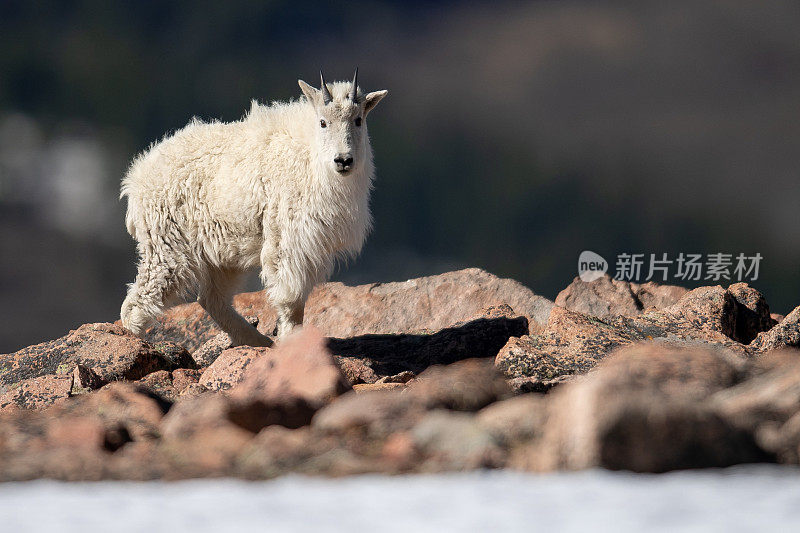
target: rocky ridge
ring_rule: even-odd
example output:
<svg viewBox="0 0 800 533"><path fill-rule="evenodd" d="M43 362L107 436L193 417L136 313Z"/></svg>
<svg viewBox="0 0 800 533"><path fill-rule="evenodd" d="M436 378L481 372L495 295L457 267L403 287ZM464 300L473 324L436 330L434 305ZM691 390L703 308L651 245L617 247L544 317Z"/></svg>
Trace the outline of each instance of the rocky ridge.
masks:
<svg viewBox="0 0 800 533"><path fill-rule="evenodd" d="M489 468L509 468L539 471L600 467L647 472L759 462L800 463L800 306L778 321L759 291L743 283L687 289L650 283L641 285L603 278L587 284L576 279L552 302L517 283L474 268L404 282L355 286L329 283L316 288L307 305L305 328L271 348L233 347L196 303L171 308L142 339L116 324L87 324L61 338L0 356L0 479L174 479L215 476L264 479L292 472L324 475L419 472ZM236 308L269 334L276 319L259 292L237 295Z"/></svg>

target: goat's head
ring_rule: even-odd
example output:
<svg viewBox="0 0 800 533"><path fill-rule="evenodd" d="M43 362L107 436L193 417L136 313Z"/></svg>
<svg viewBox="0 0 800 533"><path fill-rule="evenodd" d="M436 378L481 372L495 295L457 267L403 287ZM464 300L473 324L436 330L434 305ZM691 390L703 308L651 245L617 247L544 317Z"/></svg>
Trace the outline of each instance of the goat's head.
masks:
<svg viewBox="0 0 800 533"><path fill-rule="evenodd" d="M324 163L340 174L347 174L354 171L364 164L367 140L366 127L366 116L389 91L383 90L363 94L358 87L357 82L358 69L356 69L352 82L338 82L327 84L320 71L320 89L316 89L302 80L298 80L300 88L315 112L318 152Z"/></svg>

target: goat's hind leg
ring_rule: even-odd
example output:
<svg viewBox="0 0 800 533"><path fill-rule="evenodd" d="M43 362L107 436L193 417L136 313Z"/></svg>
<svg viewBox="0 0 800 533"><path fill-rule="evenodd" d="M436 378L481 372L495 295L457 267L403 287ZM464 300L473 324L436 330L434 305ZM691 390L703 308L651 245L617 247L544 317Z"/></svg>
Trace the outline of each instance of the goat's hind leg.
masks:
<svg viewBox="0 0 800 533"><path fill-rule="evenodd" d="M272 340L261 333L234 310L231 304L233 293L237 287L241 276L240 272L228 270L215 270L209 274L200 288L198 301L220 327L224 331L229 335L234 345L261 346L272 346Z"/></svg>
<svg viewBox="0 0 800 533"><path fill-rule="evenodd" d="M165 306L171 303L175 298L178 292L178 283L174 269L152 260L143 259L139 266L135 282L129 285L127 295L121 307L121 319L123 326L136 335L140 335L163 310Z"/></svg>

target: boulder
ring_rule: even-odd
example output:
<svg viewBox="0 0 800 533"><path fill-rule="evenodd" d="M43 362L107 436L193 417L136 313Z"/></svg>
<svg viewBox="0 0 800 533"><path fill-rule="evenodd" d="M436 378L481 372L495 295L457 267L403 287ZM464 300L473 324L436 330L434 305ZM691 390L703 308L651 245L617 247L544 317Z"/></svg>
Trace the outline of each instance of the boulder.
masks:
<svg viewBox="0 0 800 533"><path fill-rule="evenodd" d="M432 365L441 364L447 365L468 358L494 358L510 337L524 335L528 330L526 317L517 316L508 305L479 310L471 319L440 330L413 334L398 334L366 335L342 339L334 337L328 341L328 349L338 357L361 360L364 367L369 367L378 380L407 372L417 374ZM351 372L351 378L359 376L366 381L373 379L365 369L358 374Z"/></svg>
<svg viewBox="0 0 800 533"><path fill-rule="evenodd" d="M233 343L227 333L220 332L203 343L200 347L193 351L191 355L193 359L198 367L207 367L215 361L224 350L234 347ZM259 317L248 315L243 317L252 325L257 327L259 323Z"/></svg>
<svg viewBox="0 0 800 533"><path fill-rule="evenodd" d="M154 392L163 398L173 402L177 400L185 389L193 384L197 384L200 376L200 371L195 369L177 369L172 372L162 370L154 372L135 382L136 383Z"/></svg>
<svg viewBox="0 0 800 533"><path fill-rule="evenodd" d="M269 426L261 430L255 438L250 441L236 458L235 470L238 475L250 479L268 479L291 472L299 473L304 472L315 474L320 474L319 456L335 455L336 443L334 439L322 437L306 427L291 429L281 426ZM338 466L333 470L342 470Z"/></svg>
<svg viewBox="0 0 800 533"><path fill-rule="evenodd" d="M490 432L479 423L474 415L470 414L443 410L434 410L425 415L410 432L413 447L421 458L416 470L421 472L465 470L503 466L504 454Z"/></svg>
<svg viewBox="0 0 800 533"><path fill-rule="evenodd" d="M511 391L501 373L495 369L491 359L469 359L452 364L431 366L408 384L406 394L417 399L428 408L443 408L462 411L476 411L495 401L511 396Z"/></svg>
<svg viewBox="0 0 800 533"><path fill-rule="evenodd" d="M619 315L626 316L633 316L641 314L644 310L662 309L674 304L687 292L686 288L669 285L660 285L653 282L639 284L614 279L607 274L602 277L590 282L586 282L576 277L571 284L559 293L554 303L569 310L604 319Z"/></svg>
<svg viewBox="0 0 800 533"><path fill-rule="evenodd" d="M547 325L540 335L526 335L518 338L514 337L497 353L495 365L509 377L533 377L542 381L549 381L561 376L584 373L592 368L612 350L617 347L629 344L638 338L635 334L623 328L618 328L600 319L555 306L552 311Z"/></svg>
<svg viewBox="0 0 800 533"><path fill-rule="evenodd" d="M601 467L648 472L661 472L674 469L709 467L770 460L771 455L756 443L752 433L737 426L716 411L708 400L711 396L737 384L746 373L746 362L738 356L722 349L700 348L677 348L656 344L642 344L618 350L587 376L558 388L552 394L541 440L525 454L515 458L516 466L542 470Z"/></svg>
<svg viewBox="0 0 800 533"><path fill-rule="evenodd" d="M586 282L576 277L573 282L559 293L555 300L555 305L560 306L573 311L600 318L606 318L618 315L635 315L641 313L642 305L631 289L631 283L614 279L607 275L590 282Z"/></svg>
<svg viewBox="0 0 800 533"><path fill-rule="evenodd" d="M7 410L11 408L18 408L29 409L45 407L58 401L68 399L71 395L73 384L73 376L69 374L63 375L50 374L24 380L6 387L6 391L0 397L0 410Z"/></svg>
<svg viewBox="0 0 800 533"><path fill-rule="evenodd" d="M172 372L172 383L175 394L179 395L190 386L198 383L201 375L202 375L200 371L196 369L177 369Z"/></svg>
<svg viewBox="0 0 800 533"><path fill-rule="evenodd" d="M750 345L753 350L757 353L762 353L781 348L800 348L800 305L790 313L779 323L767 331L758 333Z"/></svg>
<svg viewBox="0 0 800 533"><path fill-rule="evenodd" d="M334 357L341 370L351 385L374 383L381 379L372 367L372 361L367 357L339 356Z"/></svg>
<svg viewBox="0 0 800 533"><path fill-rule="evenodd" d="M732 422L735 426L754 434L760 445L769 451L775 453L785 461L789 460L796 463L800 444L800 434L796 433L797 421L789 422L800 413L800 351L785 349L771 352L758 358L754 363L749 373L750 377L735 386L718 392L710 398L710 403L716 411Z"/></svg>
<svg viewBox="0 0 800 533"><path fill-rule="evenodd" d="M476 416L476 421L491 434L495 441L507 447L512 447L518 444L538 439L542 436L545 428L547 400L544 396L536 394L525 394L493 403L480 410Z"/></svg>
<svg viewBox="0 0 800 533"><path fill-rule="evenodd" d="M545 382L564 376L585 373L606 357L613 349L641 341L657 340L663 344L679 347L708 346L724 348L742 355L751 355L752 349L735 340L738 303L732 293L719 286L698 288L688 292L676 303L664 309L648 311L636 316L618 316L602 319L568 310L558 306L554 307L547 325L541 334L511 338L496 357L496 365L510 378L530 377Z"/></svg>
<svg viewBox="0 0 800 533"><path fill-rule="evenodd" d="M320 285L313 290L305 307L305 324L316 326L327 336L341 338L368 335L397 335L441 330L470 319L483 309L493 306L508 305L519 315L526 317L532 331L544 325L552 307L552 302L513 280L499 278L480 269L471 268L463 270L409 280L404 282L376 283L351 287L335 282ZM193 352L221 332L196 302L172 307L160 317L157 324L146 332L146 338L151 341L173 340ZM261 333L271 334L275 324L275 315L261 291L236 295L233 306L242 314L257 317Z"/></svg>
<svg viewBox="0 0 800 533"><path fill-rule="evenodd" d="M596 429L596 453L597 465L609 469L656 473L680 469L725 467L745 463L774 462L774 456L761 448L756 442L752 433L738 428L706 406L700 404L678 400L659 401L652 396L632 394L627 392L608 404Z"/></svg>
<svg viewBox="0 0 800 533"><path fill-rule="evenodd" d="M316 411L352 388L326 347L326 341L319 330L310 325L282 341L273 349L264 349L262 355L253 361L245 371L244 378L230 392L230 417L237 424L255 432L269 425L277 424L292 428L307 425Z"/></svg>
<svg viewBox="0 0 800 533"><path fill-rule="evenodd" d="M107 383L90 368L80 364L75 366L72 373L73 378L72 393L73 395L87 393L98 389L107 384Z"/></svg>
<svg viewBox="0 0 800 533"><path fill-rule="evenodd" d="M171 373L165 370L160 370L149 374L143 378L134 382L164 398L173 401L176 399L176 394L173 386Z"/></svg>
<svg viewBox="0 0 800 533"><path fill-rule="evenodd" d="M0 355L0 384L7 385L31 378L52 374L62 373L79 365L89 368L104 382L119 380L137 380L156 370L170 370L183 366L188 367L195 366L188 353L182 348L172 343L165 342L153 345L131 334L121 326L105 323L83 325L62 338L25 348L15 353Z"/></svg>
<svg viewBox="0 0 800 533"><path fill-rule="evenodd" d="M728 287L728 291L734 299L736 304L736 318L733 338L744 344L749 344L759 333L769 331L777 322L772 317L766 300L760 292L745 283L736 283Z"/></svg>
<svg viewBox="0 0 800 533"><path fill-rule="evenodd" d="M179 400L164 418L161 426L162 440L159 444L159 451L167 457L173 471L177 471L180 477L200 477L230 475L236 458L254 437L254 433L231 421L230 416L230 402L221 394L204 393L194 397Z"/></svg>
<svg viewBox="0 0 800 533"><path fill-rule="evenodd" d="M403 282L379 283L349 287L339 283L329 283L321 286L313 292L306 309L307 321L321 329L326 335L334 337L350 337L369 334L402 334L441 330L471 319L484 309L495 306L508 305L516 314L526 317L532 328L545 324L553 303L545 298L537 295L521 284L513 280L499 278L480 269L471 268L437 275L413 279Z"/></svg>
<svg viewBox="0 0 800 533"><path fill-rule="evenodd" d="M202 374L198 383L210 390L216 391L227 390L240 382L244 377L245 370L250 366L253 361L261 357L270 350L270 348L242 346L224 350Z"/></svg>
<svg viewBox="0 0 800 533"><path fill-rule="evenodd" d="M392 390L401 390L407 388L406 384L394 382L379 382L374 383L365 383L353 385L353 390L358 393L368 392L369 391Z"/></svg>
<svg viewBox="0 0 800 533"><path fill-rule="evenodd" d="M50 409L50 413L65 417L76 416L94 418L102 422L107 431L117 430L122 436L122 441L119 446L129 441L155 440L161 437L160 426L163 418L170 409L172 403L151 390L135 383L113 382L90 394L82 395L62 404L60 412Z"/></svg>
<svg viewBox="0 0 800 533"><path fill-rule="evenodd" d="M393 433L410 429L428 409L421 399L398 390L378 390L359 393L349 392L318 411L312 420L312 429L323 434L346 434L354 432L366 434L373 438L382 439Z"/></svg>
<svg viewBox="0 0 800 533"><path fill-rule="evenodd" d="M222 332L214 336L205 342L196 350L192 353L192 357L198 367L207 367L213 364L223 351L234 347L232 340L226 333Z"/></svg>
<svg viewBox="0 0 800 533"><path fill-rule="evenodd" d="M641 284L631 283L631 290L641 304L642 312L653 310L660 310L675 304L689 291L684 287L672 285L663 285L651 281Z"/></svg>

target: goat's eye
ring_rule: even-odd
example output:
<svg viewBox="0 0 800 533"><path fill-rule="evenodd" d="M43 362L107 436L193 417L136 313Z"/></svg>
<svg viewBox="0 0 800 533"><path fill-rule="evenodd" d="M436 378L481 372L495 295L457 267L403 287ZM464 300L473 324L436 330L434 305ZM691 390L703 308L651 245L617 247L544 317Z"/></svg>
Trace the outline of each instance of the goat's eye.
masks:
<svg viewBox="0 0 800 533"><path fill-rule="evenodd" d="M360 127L362 123L362 119L361 117L357 117L354 122L357 127Z"/></svg>
<svg viewBox="0 0 800 533"><path fill-rule="evenodd" d="M320 127L322 128L326 128L327 126L326 120L322 119L320 121Z"/></svg>

